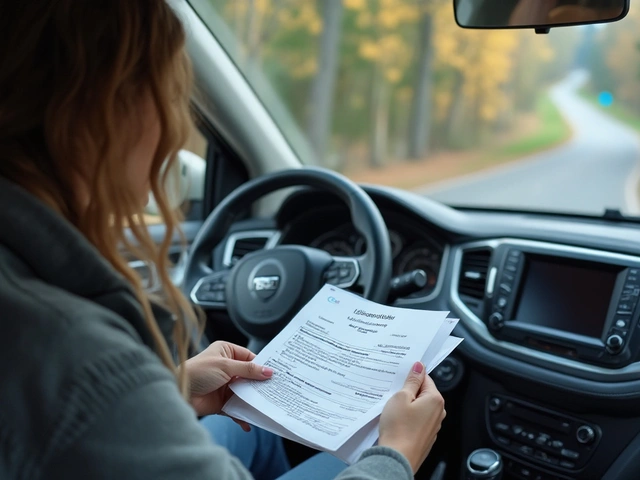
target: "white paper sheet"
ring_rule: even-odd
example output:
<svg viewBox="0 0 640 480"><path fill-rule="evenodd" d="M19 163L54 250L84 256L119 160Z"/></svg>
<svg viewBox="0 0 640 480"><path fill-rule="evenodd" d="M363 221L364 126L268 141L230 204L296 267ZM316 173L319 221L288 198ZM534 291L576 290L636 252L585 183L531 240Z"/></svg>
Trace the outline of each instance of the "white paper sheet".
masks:
<svg viewBox="0 0 640 480"><path fill-rule="evenodd" d="M224 410L228 415L248 422L255 426L271 432L280 436L316 449L328 451L315 444L295 435L284 428L272 419L258 411L235 395L225 406ZM377 416L348 440L336 451L329 451L333 455L349 464L355 463L364 451L375 444L379 436L378 428L379 416ZM449 337L436 356L427 367L428 374L461 343L462 339L455 337Z"/></svg>
<svg viewBox="0 0 640 480"><path fill-rule="evenodd" d="M266 382L244 381L235 383L231 388L239 397L269 417L278 419L278 423L298 437L304 438L323 449L335 451L360 429L379 414L387 399L402 386L406 375L415 361L420 358L439 330L448 312L428 312L390 307L376 304L334 287L327 285L309 302L279 335L261 351L254 362L274 368L274 377Z"/></svg>

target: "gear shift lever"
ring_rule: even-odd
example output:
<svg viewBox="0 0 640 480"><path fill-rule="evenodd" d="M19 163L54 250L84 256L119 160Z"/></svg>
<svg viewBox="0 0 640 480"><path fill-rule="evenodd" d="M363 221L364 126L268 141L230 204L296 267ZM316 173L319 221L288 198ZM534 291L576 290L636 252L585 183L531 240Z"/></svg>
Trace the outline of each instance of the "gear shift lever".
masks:
<svg viewBox="0 0 640 480"><path fill-rule="evenodd" d="M492 449L484 448L476 450L469 455L466 465L466 480L499 480L502 478L503 464L502 457Z"/></svg>

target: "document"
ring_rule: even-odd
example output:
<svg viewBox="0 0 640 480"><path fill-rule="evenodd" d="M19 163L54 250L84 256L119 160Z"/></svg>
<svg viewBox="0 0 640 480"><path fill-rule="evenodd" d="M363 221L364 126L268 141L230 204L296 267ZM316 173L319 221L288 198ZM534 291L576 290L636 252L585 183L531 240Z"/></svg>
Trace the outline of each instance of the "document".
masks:
<svg viewBox="0 0 640 480"><path fill-rule="evenodd" d="M448 312L433 312L380 305L327 284L255 358L256 363L271 367L274 371L273 377L266 381L237 381L231 387L235 394L222 409L225 413L282 436L320 450L330 452L348 463L353 463L365 449L373 445L378 437L378 418L388 399L401 388L414 363L420 359L430 372L463 341L450 335L458 320L447 318Z"/></svg>

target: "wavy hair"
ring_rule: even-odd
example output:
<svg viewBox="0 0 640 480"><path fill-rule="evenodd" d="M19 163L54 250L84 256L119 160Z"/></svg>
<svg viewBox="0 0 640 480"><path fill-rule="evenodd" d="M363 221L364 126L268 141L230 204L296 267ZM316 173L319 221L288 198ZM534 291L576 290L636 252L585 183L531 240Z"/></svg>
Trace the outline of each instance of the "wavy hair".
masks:
<svg viewBox="0 0 640 480"><path fill-rule="evenodd" d="M174 336L179 364L187 358L192 328L197 322L197 316L188 301L172 283L168 272L170 267L168 252L173 236L179 228L179 214L170 206L164 186L193 125L189 113L191 70L184 50L185 34L182 24L165 0L30 0L26 2L2 1L0 8L0 30L4 38L0 45L0 175L20 185L52 207L76 227L132 286L141 305L159 357L176 375L183 394L187 392L187 379L183 369L179 369L153 315L150 296L145 290L138 275L128 266L126 253L147 262L156 270L162 302L180 321L175 322ZM166 225L166 233L161 245L155 246L145 223L142 203L127 178L127 154L140 136L140 129L123 127L123 119L136 117L142 96L150 94L157 111L162 134L150 168L149 185ZM80 198L75 187L81 177L91 193L89 200Z"/></svg>

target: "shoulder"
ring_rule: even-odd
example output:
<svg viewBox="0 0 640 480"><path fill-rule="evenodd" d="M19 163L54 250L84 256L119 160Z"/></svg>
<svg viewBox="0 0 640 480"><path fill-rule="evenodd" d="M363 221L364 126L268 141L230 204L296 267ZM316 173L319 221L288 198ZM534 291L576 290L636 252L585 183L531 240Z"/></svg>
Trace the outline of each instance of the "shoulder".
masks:
<svg viewBox="0 0 640 480"><path fill-rule="evenodd" d="M173 383L173 376L160 362L154 353L141 341L134 328L118 315L92 302L46 284L31 275L28 269L7 257L0 256L0 395L3 405L0 415L0 443L11 441L10 449L5 445L0 445L0 453L11 451L15 462L29 458L44 459L79 437L95 417L126 392L153 382ZM0 458L0 464L8 460Z"/></svg>

